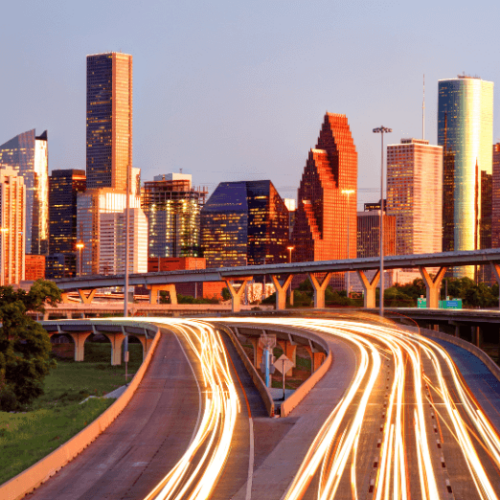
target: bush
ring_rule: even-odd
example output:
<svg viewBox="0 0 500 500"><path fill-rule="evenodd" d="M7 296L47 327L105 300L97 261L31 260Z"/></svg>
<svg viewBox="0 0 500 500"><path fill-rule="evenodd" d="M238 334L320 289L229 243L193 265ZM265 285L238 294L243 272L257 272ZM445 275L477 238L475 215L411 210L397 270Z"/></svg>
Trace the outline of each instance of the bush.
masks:
<svg viewBox="0 0 500 500"><path fill-rule="evenodd" d="M13 411L17 409L18 405L17 399L15 394L11 387L5 385L0 392L0 411L8 412Z"/></svg>

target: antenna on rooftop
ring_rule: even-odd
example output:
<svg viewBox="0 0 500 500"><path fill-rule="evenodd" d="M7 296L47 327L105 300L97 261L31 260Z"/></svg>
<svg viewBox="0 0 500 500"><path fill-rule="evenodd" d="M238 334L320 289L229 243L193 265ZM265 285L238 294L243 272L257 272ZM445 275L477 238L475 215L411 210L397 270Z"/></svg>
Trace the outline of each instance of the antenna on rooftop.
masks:
<svg viewBox="0 0 500 500"><path fill-rule="evenodd" d="M426 139L425 138L425 73L423 76L423 92L422 111L422 140Z"/></svg>

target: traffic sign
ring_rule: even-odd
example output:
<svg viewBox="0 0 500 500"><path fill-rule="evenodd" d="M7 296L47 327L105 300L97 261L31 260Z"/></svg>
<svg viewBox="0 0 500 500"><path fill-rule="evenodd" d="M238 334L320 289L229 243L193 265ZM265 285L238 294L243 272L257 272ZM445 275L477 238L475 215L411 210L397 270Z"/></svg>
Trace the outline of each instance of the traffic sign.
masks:
<svg viewBox="0 0 500 500"><path fill-rule="evenodd" d="M280 373L285 374L291 369L295 366L294 365L292 361L284 354L282 354L273 364L275 365L274 366Z"/></svg>

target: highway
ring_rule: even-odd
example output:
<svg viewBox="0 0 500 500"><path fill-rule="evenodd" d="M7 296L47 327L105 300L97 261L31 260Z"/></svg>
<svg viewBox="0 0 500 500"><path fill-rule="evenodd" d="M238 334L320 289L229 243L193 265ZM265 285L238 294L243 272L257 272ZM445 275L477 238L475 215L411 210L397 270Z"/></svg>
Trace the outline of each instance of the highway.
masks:
<svg viewBox="0 0 500 500"><path fill-rule="evenodd" d="M259 405L230 346L211 324L222 318L195 320L150 317L146 321L165 326L153 363L131 404L100 438L72 462L33 494L34 499L81 499L116 498L198 500L213 498L241 500L335 499L497 499L500 495L500 439L497 430L479 404L446 349L429 339L409 332L389 321L381 321L370 315L355 317L338 315L337 319L263 318L224 318L224 324L253 323L270 328L274 325L310 331L325 338L334 351L334 363L328 372L288 419L266 419L273 424L263 425L265 418L258 414Z"/></svg>

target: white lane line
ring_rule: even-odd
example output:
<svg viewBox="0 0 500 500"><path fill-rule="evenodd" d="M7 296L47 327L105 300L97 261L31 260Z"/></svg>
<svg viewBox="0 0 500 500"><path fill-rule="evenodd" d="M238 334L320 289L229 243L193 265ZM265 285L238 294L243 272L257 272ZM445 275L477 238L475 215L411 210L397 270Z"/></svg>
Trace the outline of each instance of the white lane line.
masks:
<svg viewBox="0 0 500 500"><path fill-rule="evenodd" d="M202 406L202 392L195 373L194 369L190 360L180 340L177 335L177 334L174 330L170 330L174 335L189 365L193 375L193 377L196 383L199 397L198 412L197 420L191 437L189 445L192 443L197 432L200 423Z"/></svg>
<svg viewBox="0 0 500 500"><path fill-rule="evenodd" d="M253 421L251 417L249 418L250 440L249 465L248 472L247 484L245 500L251 500L252 492L252 488L254 465L254 434Z"/></svg>

